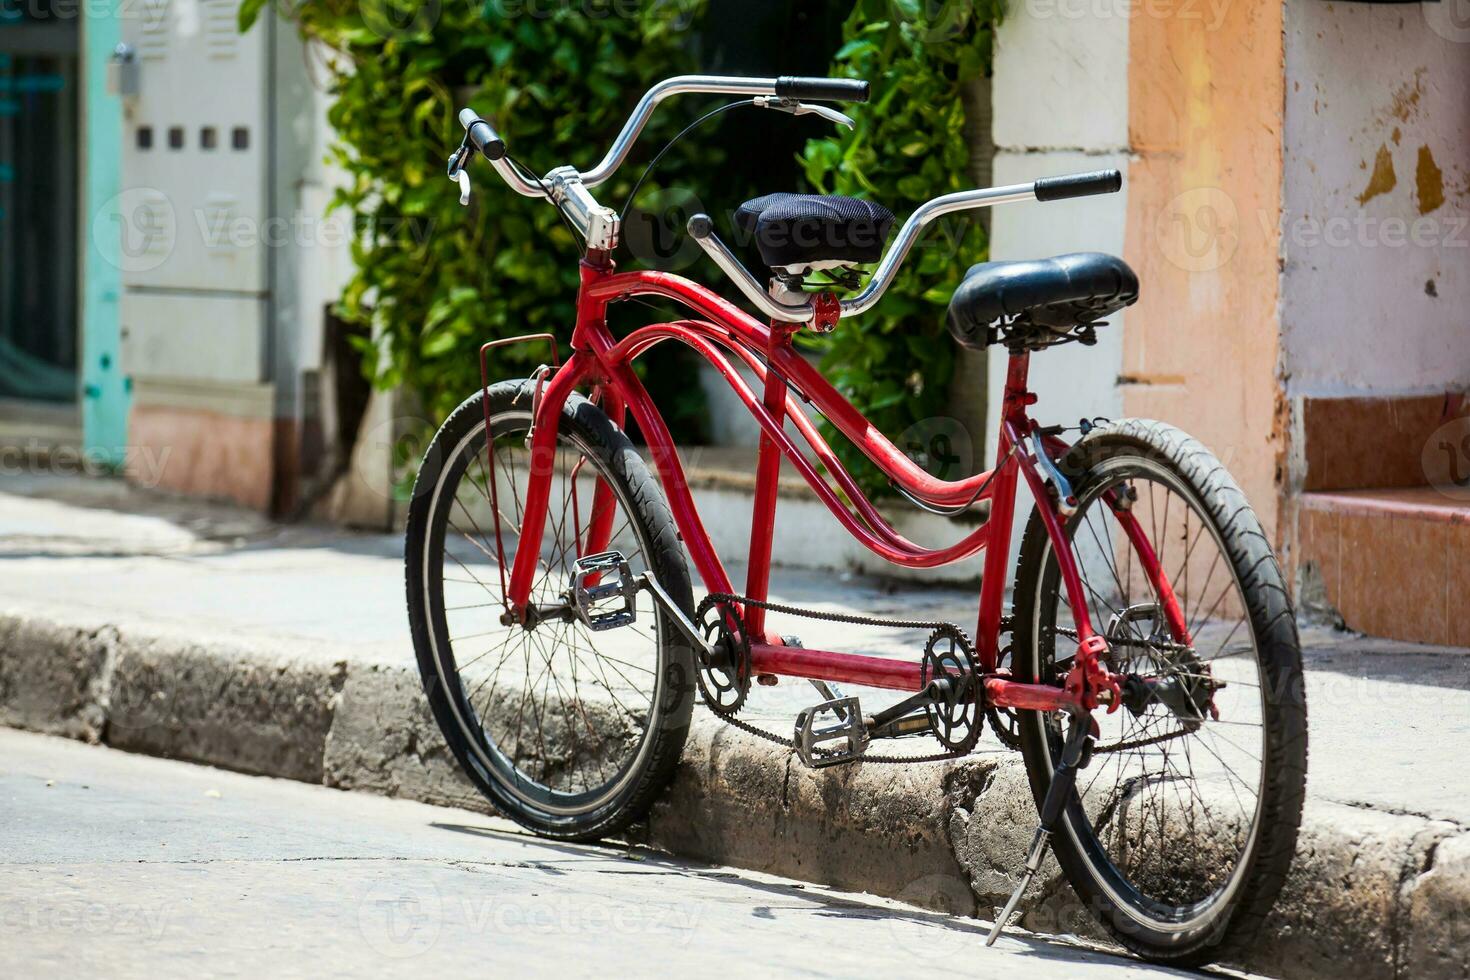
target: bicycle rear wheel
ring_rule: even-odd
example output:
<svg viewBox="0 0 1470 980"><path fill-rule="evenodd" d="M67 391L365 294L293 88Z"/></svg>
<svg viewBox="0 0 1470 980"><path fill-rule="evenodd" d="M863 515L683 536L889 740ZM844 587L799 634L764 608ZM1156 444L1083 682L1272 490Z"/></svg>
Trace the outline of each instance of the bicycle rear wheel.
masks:
<svg viewBox="0 0 1470 980"><path fill-rule="evenodd" d="M623 552L634 576L651 569L669 596L692 616L690 581L673 521L650 473L627 438L598 407L576 394L568 400L560 419L547 518L540 542L521 539L520 530L530 465L525 448L534 394L530 382L502 382L488 389L488 413L494 438L494 489L486 454L486 406L479 392L460 405L436 434L421 465L407 522L406 561L407 603L419 667L434 716L464 772L499 811L539 834L585 841L614 834L642 815L671 777L687 734L693 704L692 649L645 591L638 594L633 624L595 633L569 611L570 588L577 558L608 547ZM530 599L540 613L531 626L503 622L502 581L518 548L535 547L540 557ZM492 500L498 503L503 538L495 541Z"/></svg>
<svg viewBox="0 0 1470 980"><path fill-rule="evenodd" d="M1112 714L1094 713L1102 730L1090 766L1081 772L1052 843L1060 865L1086 907L1122 945L1148 958L1186 965L1207 963L1248 942L1268 913L1285 879L1294 851L1305 791L1306 711L1294 614L1268 540L1241 492L1218 461L1197 441L1163 423L1129 420L1098 428L1075 446L1064 463L1080 504L1065 528L1079 563L1093 628L1109 639L1109 669L1137 679L1125 688L1125 706ZM1074 619L1046 530L1034 512L1023 537L1015 588L1014 672L1023 681L1060 684L1076 650ZM1038 807L1047 792L1062 745L1055 717L1024 711L1019 719L1022 748ZM1170 582L1187 622L1191 643L1177 642L1126 523L1146 537Z"/></svg>

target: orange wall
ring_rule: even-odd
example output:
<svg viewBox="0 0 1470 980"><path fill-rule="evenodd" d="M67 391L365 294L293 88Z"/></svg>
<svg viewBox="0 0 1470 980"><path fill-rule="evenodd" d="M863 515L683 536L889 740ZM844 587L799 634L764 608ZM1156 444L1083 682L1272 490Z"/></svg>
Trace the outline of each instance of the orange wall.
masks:
<svg viewBox="0 0 1470 980"><path fill-rule="evenodd" d="M272 511L276 425L271 418L243 418L200 409L186 409L134 403L130 417L129 440L139 459L159 460L156 473L129 470L128 477L147 486L190 495L231 501L262 512Z"/></svg>
<svg viewBox="0 0 1470 980"><path fill-rule="evenodd" d="M1234 0L1217 20L1199 16L1198 5L1182 5L1170 16L1141 15L1132 20L1129 44L1130 142L1135 155L1129 169L1125 254L1144 284L1138 306L1129 312L1123 355L1123 389L1125 414L1167 420L1199 438L1225 462L1255 507L1270 536L1277 537L1278 481L1285 445L1284 404L1278 380L1278 227L1281 210L1283 89L1282 5L1279 0Z"/></svg>

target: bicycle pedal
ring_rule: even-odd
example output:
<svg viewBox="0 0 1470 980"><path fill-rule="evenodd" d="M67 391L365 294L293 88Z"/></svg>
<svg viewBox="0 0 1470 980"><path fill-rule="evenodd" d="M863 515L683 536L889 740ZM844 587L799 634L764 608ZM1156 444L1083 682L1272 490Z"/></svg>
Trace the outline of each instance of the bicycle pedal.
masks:
<svg viewBox="0 0 1470 980"><path fill-rule="evenodd" d="M637 579L632 575L628 561L620 552L614 550L585 557L576 561L577 570L573 583L573 597L578 616L587 627L594 631L604 631L632 624L636 619Z"/></svg>
<svg viewBox="0 0 1470 980"><path fill-rule="evenodd" d="M868 747L868 734L857 697L842 697L829 700L799 712L796 719L793 746L801 763L809 768L821 768L857 761Z"/></svg>

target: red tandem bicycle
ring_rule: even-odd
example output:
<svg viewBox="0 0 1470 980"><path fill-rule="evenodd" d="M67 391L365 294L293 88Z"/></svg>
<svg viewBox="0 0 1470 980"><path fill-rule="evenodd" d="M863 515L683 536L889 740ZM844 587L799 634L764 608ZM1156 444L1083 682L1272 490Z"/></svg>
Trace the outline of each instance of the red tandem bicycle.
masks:
<svg viewBox="0 0 1470 980"><path fill-rule="evenodd" d="M429 445L417 478L407 527L407 598L417 657L434 715L463 770L498 810L541 835L574 841L608 837L643 815L674 773L698 697L722 720L789 745L806 766L961 758L974 750L986 724L1003 745L1022 752L1040 820L1017 887L990 936L998 935L1050 848L1084 906L1127 948L1157 961L1203 964L1247 943L1271 910L1293 856L1306 783L1306 709L1294 612L1269 541L1236 483L1206 447L1166 423L1135 419L1039 424L1027 378L1031 353L1064 342L1092 343L1104 319L1136 300L1138 280L1122 259L1094 252L973 266L954 293L946 318L953 338L969 348L1003 347L1009 357L992 469L958 480L937 479L876 430L792 345L799 330L825 331L876 304L926 225L952 212L1022 201L1052 201L1120 190L1115 169L945 195L919 206L884 249L894 217L875 201L779 193L744 203L734 216L773 272L763 287L699 213L687 231L768 322L763 323L703 285L663 271L615 271L621 217L590 194L617 170L660 100L679 93L731 94L743 105L849 122L821 101L866 101L868 83L848 79L679 76L646 92L606 155L588 172L564 165L539 177L513 159L489 122L464 109L465 138L448 163L468 203L468 160L478 150L517 193L553 202L586 243L569 357L562 363L550 334L489 343L480 351L483 386L455 410ZM984 553L975 635L953 623L856 617L775 604L767 596L781 465L796 470L849 534L893 565L931 569ZM666 424L633 369L634 359L666 340L688 345L720 374L761 427L745 584L738 591L703 526ZM800 405L812 406L919 508L985 519L946 548L912 543L875 508ZM832 620L921 631L911 660L829 649L768 627L768 615L809 618L815 635ZM797 713L789 738L739 716L752 688L784 678L808 679L822 700ZM521 381L484 379L488 348L531 338L551 343L551 362ZM678 302L692 315L613 336L606 321L610 304L647 296ZM1007 567L1020 485L1035 502L1022 535L1007 609ZM878 755L869 747L890 740L924 745L922 753ZM624 432L630 417L644 437L658 481ZM696 605L688 562L707 593ZM859 288L858 266L875 264L867 286Z"/></svg>

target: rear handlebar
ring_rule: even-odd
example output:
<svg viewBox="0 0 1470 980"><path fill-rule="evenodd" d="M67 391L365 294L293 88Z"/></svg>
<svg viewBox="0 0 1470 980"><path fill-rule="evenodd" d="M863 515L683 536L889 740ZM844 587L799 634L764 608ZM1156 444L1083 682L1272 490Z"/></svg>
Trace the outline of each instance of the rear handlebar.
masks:
<svg viewBox="0 0 1470 980"><path fill-rule="evenodd" d="M1118 169L1038 179L1031 183L955 192L932 199L916 208L894 237L865 288L853 298L840 302L839 317L860 315L875 305L894 279L900 266L926 226L941 216L961 211L1031 200L1043 201L1115 192L1121 188L1122 176ZM772 318L792 323L807 323L815 320L816 310L811 300L795 305L783 303L771 295L715 234L713 223L705 214L690 217L685 229L756 307Z"/></svg>
<svg viewBox="0 0 1470 980"><path fill-rule="evenodd" d="M1035 181L1034 190L1036 199L1043 202L1085 196L1113 193L1119 191L1122 185L1122 175L1118 169L1106 170L1042 178Z"/></svg>

